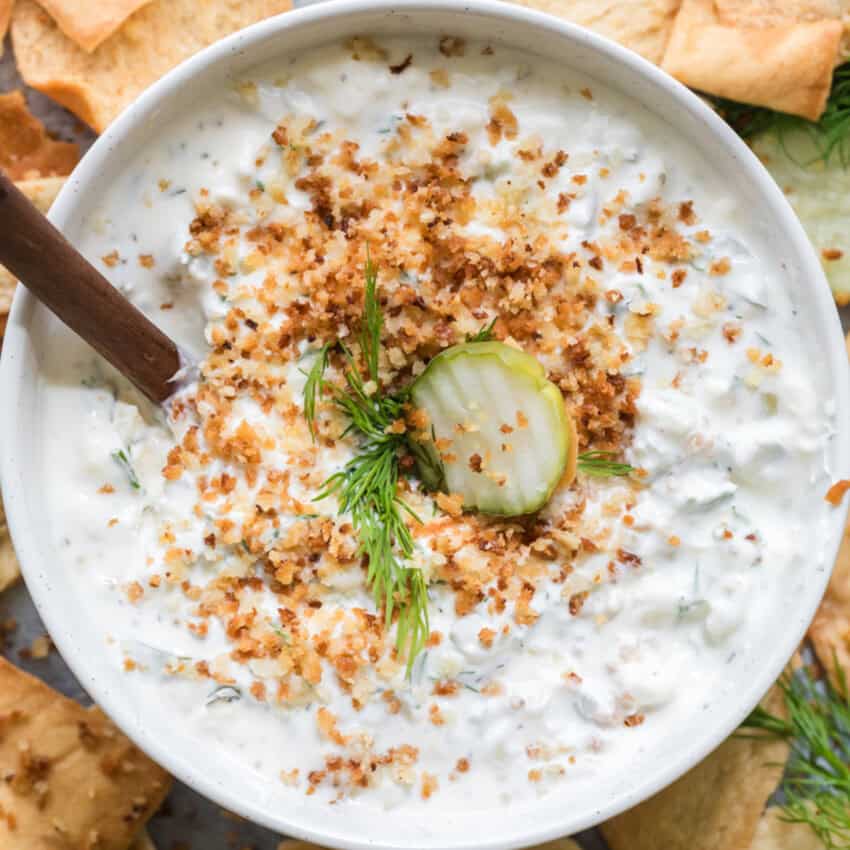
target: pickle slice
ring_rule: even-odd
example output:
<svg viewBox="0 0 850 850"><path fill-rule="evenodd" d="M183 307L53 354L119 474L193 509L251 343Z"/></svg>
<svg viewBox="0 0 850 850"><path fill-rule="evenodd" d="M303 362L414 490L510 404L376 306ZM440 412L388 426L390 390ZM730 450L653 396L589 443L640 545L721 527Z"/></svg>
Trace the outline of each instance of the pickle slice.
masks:
<svg viewBox="0 0 850 850"><path fill-rule="evenodd" d="M411 397L416 407L427 413L429 438L420 443L416 452L424 483L463 497L464 507L486 513L513 516L531 513L543 507L562 478L571 480L575 472L576 441L574 427L558 387L546 379L542 365L532 356L498 341L458 344L435 357L412 386Z"/></svg>

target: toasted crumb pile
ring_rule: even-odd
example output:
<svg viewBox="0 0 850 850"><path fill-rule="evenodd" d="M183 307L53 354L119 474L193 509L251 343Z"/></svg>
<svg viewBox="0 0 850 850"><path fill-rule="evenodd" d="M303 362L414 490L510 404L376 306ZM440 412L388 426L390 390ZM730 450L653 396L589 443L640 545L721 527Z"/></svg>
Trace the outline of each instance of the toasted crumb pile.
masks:
<svg viewBox="0 0 850 850"><path fill-rule="evenodd" d="M359 362L367 252L377 269L384 320L379 380L385 388L401 388L422 372L431 357L495 321L492 335L537 357L560 389L577 426L579 449L624 451L634 424L641 379L624 375L634 354L658 338L687 363L708 355L679 339L682 323L659 324L657 304L624 301L621 292L603 289L597 279L606 267L655 276L674 288L690 286L688 263L712 235L700 230L692 203L632 205L627 192L613 183L599 214L599 239L568 253L561 247L568 231L563 215L582 194L588 172L570 172L570 153L524 133L505 91L490 101L490 120L473 139L465 132L437 132L421 114L400 114L372 157L344 135L304 116L284 116L257 157L257 168L275 165L276 181L257 182L246 207L218 205L202 190L187 237L186 252L213 265L217 278L212 286L225 307L206 329L211 348L198 383L174 404L173 423L180 435L162 472L168 486L194 489L193 514L162 526L163 562L152 564L147 586L130 586L127 597L138 605L155 595L179 590L196 605L187 627L202 643L213 628L225 631L230 652L198 662L174 661L171 672L213 679L224 696L247 680L251 698L287 707L311 705L319 733L334 753L317 769L283 771L281 779L311 792L325 782L345 793L388 775L430 797L444 778L417 772L418 750L407 744L377 753L367 732L341 728L328 704L339 691L356 711L375 701L390 715L398 713L404 663L365 589L365 570L350 519L336 512L333 499L314 501L324 481L357 450L355 437L339 437L347 425L325 394L318 405L316 442L311 441L303 411L303 373L322 344L342 340ZM458 619L475 612L491 623L477 634L483 651L499 636L534 625L543 607L537 591L544 583L560 587L560 603L578 617L592 587L570 581L577 562L607 548L617 522L628 524L639 483L611 484L601 514L587 515L588 496L602 486L582 478L558 492L541 514L521 519L498 519L464 513L457 495L425 493L412 474L401 481L405 499L424 521L407 518L417 546L417 561L435 594L445 594ZM492 146L506 142L512 146L511 174L483 185L478 176ZM438 726L461 685L451 678L435 684L426 720ZM614 546L602 583L641 566L639 557ZM480 689L480 699L501 699L503 684L495 677ZM703 292L694 312L715 313L723 305ZM342 383L343 357L332 352L328 378ZM571 191L552 191L551 182L567 168ZM420 413L412 409L398 428L422 429ZM620 723L637 727L644 719L624 706ZM201 546L193 545L184 528L203 528ZM728 273L728 260L711 267L711 276ZM732 345L740 331L731 325L723 331ZM290 203L296 197L310 201L305 213ZM433 630L429 645L438 646L445 636ZM461 758L451 776L471 769Z"/></svg>

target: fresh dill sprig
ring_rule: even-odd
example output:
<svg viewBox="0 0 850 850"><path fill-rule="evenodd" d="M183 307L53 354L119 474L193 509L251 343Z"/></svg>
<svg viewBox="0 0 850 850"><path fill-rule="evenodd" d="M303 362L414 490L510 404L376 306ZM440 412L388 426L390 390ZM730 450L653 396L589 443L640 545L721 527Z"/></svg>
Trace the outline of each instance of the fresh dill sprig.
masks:
<svg viewBox="0 0 850 850"><path fill-rule="evenodd" d="M377 271L367 249L367 257L365 271L364 317L360 341L364 359L367 365L369 377L372 381L378 384L378 368L381 334L383 322L383 318L379 300L377 296Z"/></svg>
<svg viewBox="0 0 850 850"><path fill-rule="evenodd" d="M751 106L719 98L710 98L719 113L742 138L751 139L763 133L772 133L777 137L785 152L795 162L784 143L790 131L802 130L808 135L817 154L808 162L797 163L803 166L819 161L827 164L836 155L843 169L850 165L850 61L835 68L825 109L818 121L813 122L801 117L775 111L762 107Z"/></svg>
<svg viewBox="0 0 850 850"><path fill-rule="evenodd" d="M427 587L421 569L407 565L414 551L412 534L405 521L405 514L420 522L414 511L398 496L400 459L408 444L403 429L400 434L392 426L403 417L407 393L386 394L378 384L378 358L383 320L378 297L377 273L371 261L367 259L363 328L359 341L370 380L376 386L368 391L351 351L343 343L337 343L347 362L344 388L332 384L333 403L345 414L349 424L342 435L355 434L363 441L356 455L339 471L326 480L315 500L337 496L341 513L350 513L358 539L358 555L368 557L367 583L373 592L376 607L383 608L386 628L390 627L397 612L396 649L400 656L406 655L408 676L415 659L424 647L429 634ZM330 349L327 344L308 375L309 397L305 386L305 416L315 416L315 394L324 384L324 374Z"/></svg>
<svg viewBox="0 0 850 850"><path fill-rule="evenodd" d="M484 326L475 334L467 334L465 342L469 343L484 342L492 340L493 336L493 330L497 320L495 317L490 323Z"/></svg>
<svg viewBox="0 0 850 850"><path fill-rule="evenodd" d="M330 351L333 346L329 343L325 343L319 351L309 372L305 373L307 378L304 388L304 412L312 440L315 442L316 435L315 430L316 404L318 396L324 387L324 373L327 369Z"/></svg>
<svg viewBox="0 0 850 850"><path fill-rule="evenodd" d="M616 460L617 456L615 452L596 450L582 453L578 455L577 464L577 469L584 474L596 477L625 477L631 475L635 469L630 465Z"/></svg>
<svg viewBox="0 0 850 850"><path fill-rule="evenodd" d="M784 794L783 817L791 822L808 824L828 850L848 850L850 846L850 695L845 675L837 665L838 684L815 681L805 669L778 681L785 700L787 719L773 715L758 706L745 722L744 727L762 730L790 741L791 752L781 787Z"/></svg>

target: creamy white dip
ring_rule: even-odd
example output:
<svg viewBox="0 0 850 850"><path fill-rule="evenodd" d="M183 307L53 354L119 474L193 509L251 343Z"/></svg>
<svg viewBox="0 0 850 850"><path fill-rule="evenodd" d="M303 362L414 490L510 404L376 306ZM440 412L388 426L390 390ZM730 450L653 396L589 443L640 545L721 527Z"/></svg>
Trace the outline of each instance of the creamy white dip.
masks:
<svg viewBox="0 0 850 850"><path fill-rule="evenodd" d="M131 162L85 223L84 253L200 362L206 357L215 327L235 304L253 310L267 267L253 268L248 233L260 220L298 224L312 203L285 168L270 135L286 115L316 121L311 133L339 132L382 168L391 155L385 147L408 115L423 116L435 135L463 132L469 139L459 165L483 203L528 182L520 149L542 141L545 163L560 149L569 154L538 191L512 198L513 216L550 216L549 236L566 255L576 253L600 290L592 312L630 351L621 374L640 378L637 413L623 445L642 485L581 477L542 512L550 522L584 499L583 527L594 543L571 560L569 575L538 575L527 620L518 623L513 604L494 612L486 597L459 616L453 589L435 580L429 586L431 630L442 638L420 656L408 681L402 664L368 663L356 677L358 706L325 661L321 681L274 698L282 674L274 659L233 661L234 640L216 617L199 620L196 591L220 576L262 577L245 545L203 542L226 512L220 500L199 511L198 475L240 474L216 459L211 470L185 469L175 481L163 476L169 452L196 420L185 415L167 423L79 341L64 333L55 339L42 388L43 468L50 530L62 568L73 571L110 663L123 668L139 699L171 714L176 727L204 748L220 748L268 780L270 806L306 795L368 807L488 808L614 776L686 719L699 725L701 711L725 685L728 667L755 651L783 586L822 563L819 542L825 519L825 449L831 426L829 411L808 377L812 364L774 257L734 192L659 121L591 81L528 55L482 45L437 44L430 41L383 42L386 57L369 45L329 47L259 71L198 105ZM274 438L260 469L286 470L312 446L301 416L305 358L280 366L281 390L299 410L298 422L264 410L247 393L236 396L241 419ZM656 201L675 211L677 231L694 250L678 263L645 255L639 265L594 259ZM223 278L210 257L186 250L200 199L232 211L237 273ZM309 626L338 610L376 610L359 563L316 579L326 599ZM365 788L309 778L333 757L383 753L414 747L416 758L376 767ZM312 502L322 480L352 456L353 443L319 450L310 480L292 486L297 498L321 516L336 517L333 501ZM268 581L246 588L239 604L285 633ZM417 537L416 561L432 579L440 566L439 538L449 529ZM488 139L494 99L507 104L520 131ZM491 220L473 213L463 232L497 241L506 237ZM172 583L165 579L175 548L193 553ZM409 497L431 522L445 515L416 491ZM550 372L558 370L563 339L538 357ZM271 321L280 321L298 299L298 275L292 276L289 299ZM534 315L541 328L554 328L557 317L546 306ZM308 520L283 511L279 534ZM332 712L339 735L321 728L320 709ZM486 322L468 316L457 329L461 338ZM233 685L197 673L198 661ZM471 546L456 557L487 558ZM495 632L489 647L481 638L482 628Z"/></svg>

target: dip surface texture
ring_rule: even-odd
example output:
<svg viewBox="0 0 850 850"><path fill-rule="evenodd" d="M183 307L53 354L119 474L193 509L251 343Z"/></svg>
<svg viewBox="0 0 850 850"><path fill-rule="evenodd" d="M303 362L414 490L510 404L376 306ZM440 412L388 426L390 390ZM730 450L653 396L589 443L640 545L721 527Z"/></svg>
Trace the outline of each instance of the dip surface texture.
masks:
<svg viewBox="0 0 850 850"><path fill-rule="evenodd" d="M830 406L811 379L810 349L769 246L726 184L660 121L612 91L530 55L446 37L441 40L354 40L267 67L208 96L132 161L85 222L84 253L200 362L200 375L177 395L167 415L152 409L86 347L62 330L47 359L42 390L43 467L58 568L75 572L83 605L103 637L105 660L126 670L126 684L140 702L158 703L200 750L219 750L263 779L269 805L288 805L307 796L368 808L464 810L516 804L613 778L682 723L694 724L756 647L780 596L822 564ZM575 421L580 452L609 451L635 468L630 477L577 476L533 516L509 519L464 512L456 495L427 493L403 457L400 495L416 515L405 517L427 588L431 635L410 669L372 596L352 519L322 487L359 449L329 391L318 396L313 440L304 413L306 375L328 344L327 383L342 387L347 350L366 378L360 345L367 253L377 272L384 322L378 368L381 387L407 387L435 355L492 325L492 336L538 358ZM500 417L506 453L525 419L493 385L487 416ZM428 433L412 407L392 427ZM469 459L486 477L488 457Z"/></svg>

